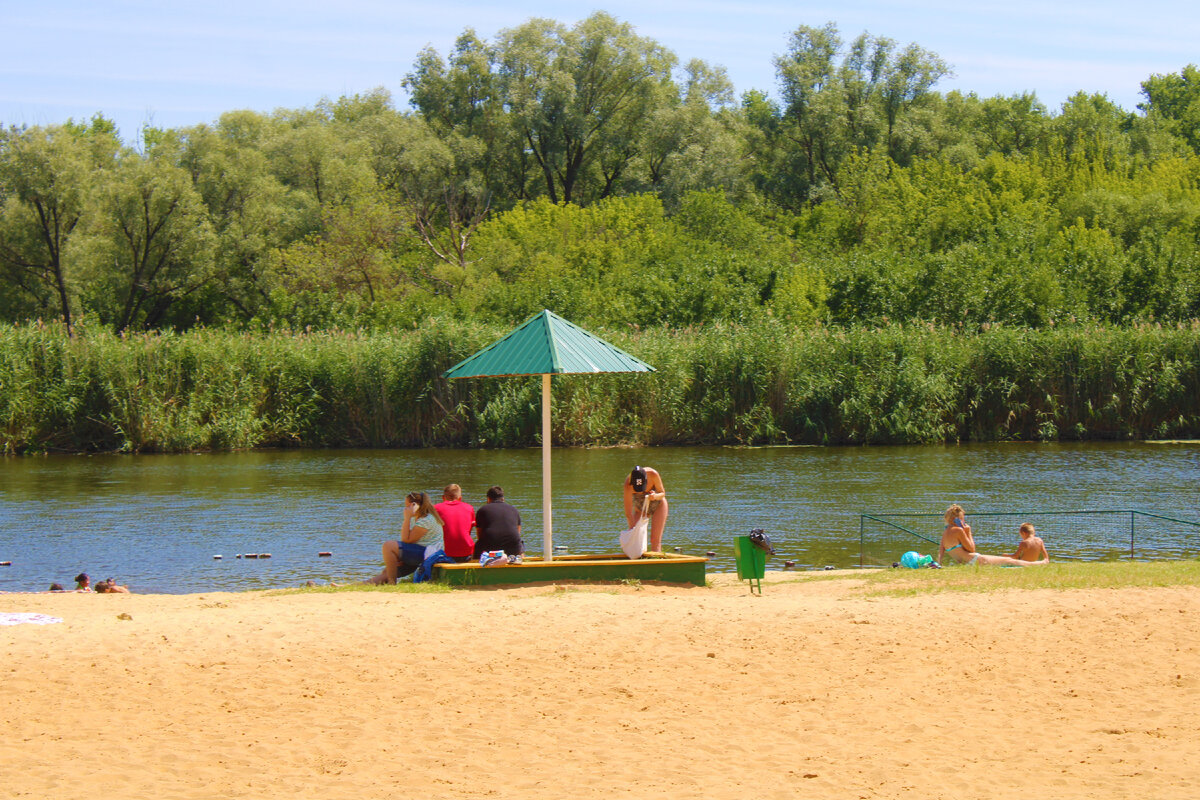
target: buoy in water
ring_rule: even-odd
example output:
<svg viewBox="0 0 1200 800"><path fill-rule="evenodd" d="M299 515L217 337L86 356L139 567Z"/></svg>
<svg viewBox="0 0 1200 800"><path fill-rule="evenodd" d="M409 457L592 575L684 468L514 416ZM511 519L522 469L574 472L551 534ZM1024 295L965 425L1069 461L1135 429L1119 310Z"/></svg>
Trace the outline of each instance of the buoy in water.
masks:
<svg viewBox="0 0 1200 800"><path fill-rule="evenodd" d="M221 560L223 559L223 555L218 554L213 556L214 561L215 560Z"/></svg>
<svg viewBox="0 0 1200 800"><path fill-rule="evenodd" d="M826 565L823 570L830 571L837 569L834 566L830 565Z"/></svg>
<svg viewBox="0 0 1200 800"><path fill-rule="evenodd" d="M682 551L682 547L675 547L673 548L674 552L681 553Z"/></svg>
<svg viewBox="0 0 1200 800"><path fill-rule="evenodd" d="M243 556L247 559L256 559L260 556L256 553L248 553Z"/></svg>
<svg viewBox="0 0 1200 800"><path fill-rule="evenodd" d="M264 553L257 556L261 559L267 559L271 558L271 554L269 553Z"/></svg>
<svg viewBox="0 0 1200 800"><path fill-rule="evenodd" d="M12 566L12 562L10 561L2 561L4 562L0 562L0 566Z"/></svg>
<svg viewBox="0 0 1200 800"><path fill-rule="evenodd" d="M795 562L793 561L785 561L784 564L785 568L791 568L795 566Z"/></svg>
<svg viewBox="0 0 1200 800"><path fill-rule="evenodd" d="M715 551L706 551L706 556L710 557L714 557L717 555Z"/></svg>
<svg viewBox="0 0 1200 800"><path fill-rule="evenodd" d="M317 553L318 557L331 557L332 555L333 554L329 551L322 551Z"/></svg>

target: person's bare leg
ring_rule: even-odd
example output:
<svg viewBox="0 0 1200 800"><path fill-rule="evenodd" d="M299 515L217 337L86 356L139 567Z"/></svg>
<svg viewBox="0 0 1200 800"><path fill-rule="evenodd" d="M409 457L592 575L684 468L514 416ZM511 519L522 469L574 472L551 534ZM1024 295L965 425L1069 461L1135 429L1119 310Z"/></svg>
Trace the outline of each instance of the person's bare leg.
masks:
<svg viewBox="0 0 1200 800"><path fill-rule="evenodd" d="M668 505L665 499L661 504L654 512L651 519L650 551L661 552L662 548L662 540L668 513Z"/></svg>
<svg viewBox="0 0 1200 800"><path fill-rule="evenodd" d="M398 573L401 567L402 561L399 542L392 540L384 543L382 550L384 559L385 567L384 571L387 584L393 584L396 582Z"/></svg>
<svg viewBox="0 0 1200 800"><path fill-rule="evenodd" d="M1016 566L1025 567L1049 563L1048 559L1040 561L1030 562L1020 560L1005 556L998 556L979 554L975 563L983 565L993 565Z"/></svg>
<svg viewBox="0 0 1200 800"><path fill-rule="evenodd" d="M392 540L384 542L381 549L384 563L383 571L367 582L373 584L395 584L401 563L400 549L397 541Z"/></svg>

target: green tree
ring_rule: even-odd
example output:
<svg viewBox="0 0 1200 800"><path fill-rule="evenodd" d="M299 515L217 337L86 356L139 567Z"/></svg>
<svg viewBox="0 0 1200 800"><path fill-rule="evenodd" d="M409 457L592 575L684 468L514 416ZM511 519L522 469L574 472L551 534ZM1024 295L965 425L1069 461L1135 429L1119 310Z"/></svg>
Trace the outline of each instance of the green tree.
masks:
<svg viewBox="0 0 1200 800"><path fill-rule="evenodd" d="M393 195L393 203L402 208L401 224L407 233L455 274L445 285L460 283L469 264L468 250L475 231L487 216L492 198L486 175L486 144L482 139L450 130L439 135L432 126L419 117L393 115L379 121L368 133L379 185Z"/></svg>
<svg viewBox="0 0 1200 800"><path fill-rule="evenodd" d="M951 71L941 58L913 43L897 53L895 40L863 33L845 49L836 25L831 22L822 27L800 26L790 36L788 52L774 60L784 102L780 132L797 150L779 166L798 171L792 182L795 198L775 197L789 208L825 200L838 193L838 171L843 160L857 150L881 148L894 162L907 163L907 155L921 148L902 147L901 126L904 116L929 99L932 86Z"/></svg>
<svg viewBox="0 0 1200 800"><path fill-rule="evenodd" d="M77 301L77 288L73 283L68 252L74 234L87 212L99 172L109 168L119 146L112 123L97 116L88 127L74 124L0 131L0 268L3 281L41 312L53 312L70 332Z"/></svg>
<svg viewBox="0 0 1200 800"><path fill-rule="evenodd" d="M750 180L746 173L745 121L733 108L733 89L725 70L694 58L684 68L685 79L682 88L670 83L661 87L662 96L641 129L637 176L625 180L624 192L655 191L674 209L687 192L720 189L733 197L747 197L750 193Z"/></svg>
<svg viewBox="0 0 1200 800"><path fill-rule="evenodd" d="M99 206L86 258L90 269L87 291L89 306L96 308L118 333L130 328L153 329L168 323L172 305L205 287L211 276L214 238L202 200L187 171L175 164L175 147L163 146L143 156L127 152L99 192Z"/></svg>
<svg viewBox="0 0 1200 800"><path fill-rule="evenodd" d="M1058 139L1067 157L1083 162L1098 162L1108 169L1114 169L1129 159L1132 149L1129 132L1135 123L1134 115L1121 109L1102 94L1088 94L1079 91L1064 102L1061 113L1050 121L1049 128Z"/></svg>
<svg viewBox="0 0 1200 800"><path fill-rule="evenodd" d="M1185 67L1177 74L1154 74L1141 84L1143 94L1147 100L1137 106L1148 115L1155 116L1167 122L1170 129L1190 146L1195 152L1200 153L1200 68L1193 64Z"/></svg>
<svg viewBox="0 0 1200 800"><path fill-rule="evenodd" d="M599 11L569 29L551 20L536 19L500 33L497 49L498 78L511 124L542 175L546 194L554 203L586 200L607 196L635 155L639 129L648 118L661 85L670 82L675 56L652 40L638 36L630 25Z"/></svg>
<svg viewBox="0 0 1200 800"><path fill-rule="evenodd" d="M838 80L836 60L841 49L842 41L835 24L831 22L820 28L801 26L791 34L788 52L775 61L783 98L784 135L799 148L799 166L802 171L800 189L803 200L811 200L821 184L835 186L839 152L839 136L845 120L844 99Z"/></svg>
<svg viewBox="0 0 1200 800"><path fill-rule="evenodd" d="M1006 97L998 96L982 100L976 132L982 153L997 152L1007 156L1031 153L1041 146L1049 120L1046 107L1039 101L1034 93L1027 92Z"/></svg>
<svg viewBox="0 0 1200 800"><path fill-rule="evenodd" d="M333 110L327 103L315 110L279 111L273 117L270 137L263 144L272 172L286 187L307 193L315 199L310 221L315 227L321 206L342 204L353 198L356 193L373 188L374 183L364 145L360 138L344 134L353 128L352 123L338 124L333 118Z"/></svg>
<svg viewBox="0 0 1200 800"><path fill-rule="evenodd" d="M478 243L480 258L490 277L471 287L476 315L508 322L520 320L539 308L551 308L584 324L692 326L719 320L748 320L773 312L797 322L809 322L820 313L823 289L820 277L807 265L798 264L792 244L778 227L767 224L717 191L684 194L675 215L668 216L662 200L651 193L602 200L587 207L551 203L545 198L500 214L481 226Z"/></svg>
<svg viewBox="0 0 1200 800"><path fill-rule="evenodd" d="M369 305L389 295L401 274L396 266L393 252L402 230L401 213L384 198L362 198L345 205L326 208L323 213L322 233L295 243L280 253L281 269L287 288L293 291L315 291L335 294L340 300L349 295L360 295Z"/></svg>
<svg viewBox="0 0 1200 800"><path fill-rule="evenodd" d="M1104 228L1087 228L1080 220L1058 232L1055 242L1049 253L1061 278L1066 295L1066 310L1082 319L1094 319L1105 322L1120 322L1124 299L1121 295L1121 286L1126 264L1125 253L1119 242Z"/></svg>
<svg viewBox="0 0 1200 800"><path fill-rule="evenodd" d="M478 38L473 30L467 29L458 39L447 64L433 48L422 49L411 73L404 78L404 86L410 90L412 104L438 137L453 135L479 142L482 149L481 169L488 196L499 200L506 205L532 197L533 157L510 122L498 75L495 48Z"/></svg>
<svg viewBox="0 0 1200 800"><path fill-rule="evenodd" d="M180 142L179 165L188 171L205 207L216 238L211 290L217 296L204 318L209 321L221 318L228 311L246 321L255 317L277 287L274 253L310 233L316 200L301 188L288 188L272 173L265 147L273 134L271 118L250 110L223 113L215 126L200 125L177 132Z"/></svg>
<svg viewBox="0 0 1200 800"><path fill-rule="evenodd" d="M952 74L950 67L938 55L912 43L889 61L883 70L880 94L887 129L885 142L889 156L898 161L895 135L897 122L901 114L926 97L934 85L942 78Z"/></svg>

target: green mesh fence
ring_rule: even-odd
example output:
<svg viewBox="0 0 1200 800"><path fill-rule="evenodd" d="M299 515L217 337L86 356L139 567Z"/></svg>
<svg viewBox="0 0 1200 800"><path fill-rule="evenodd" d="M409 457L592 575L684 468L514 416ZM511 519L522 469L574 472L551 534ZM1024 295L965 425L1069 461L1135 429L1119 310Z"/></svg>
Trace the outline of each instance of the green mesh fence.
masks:
<svg viewBox="0 0 1200 800"><path fill-rule="evenodd" d="M1136 510L1084 510L1076 511L970 512L968 517L979 553L1012 555L1020 538L1018 530L1022 523L1030 521L1044 540L1052 560L1106 561L1119 559L1152 560L1174 560L1200 557L1200 522ZM909 550L936 556L944 525L943 515L936 513L881 513L860 514L860 566L890 566Z"/></svg>

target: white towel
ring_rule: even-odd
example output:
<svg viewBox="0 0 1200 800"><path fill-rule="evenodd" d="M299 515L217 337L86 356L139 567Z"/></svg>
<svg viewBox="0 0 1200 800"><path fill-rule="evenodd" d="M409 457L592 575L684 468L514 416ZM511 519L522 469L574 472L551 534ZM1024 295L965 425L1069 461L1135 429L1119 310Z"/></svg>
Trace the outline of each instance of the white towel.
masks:
<svg viewBox="0 0 1200 800"><path fill-rule="evenodd" d="M42 614L27 612L0 612L0 626L8 626L22 624L41 624L41 625L58 623L63 622L61 618L54 617Z"/></svg>

